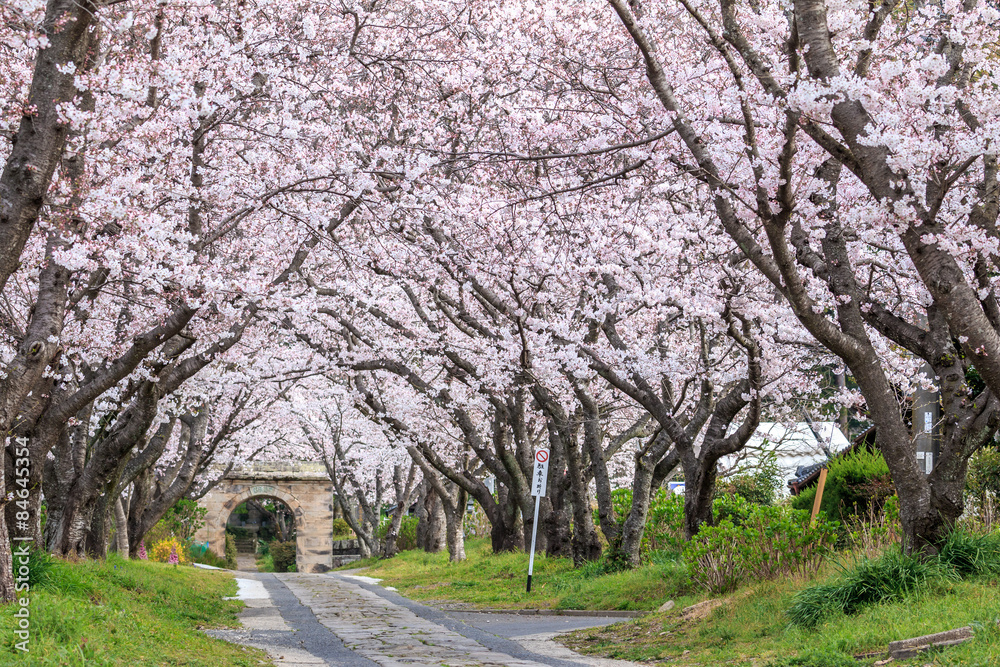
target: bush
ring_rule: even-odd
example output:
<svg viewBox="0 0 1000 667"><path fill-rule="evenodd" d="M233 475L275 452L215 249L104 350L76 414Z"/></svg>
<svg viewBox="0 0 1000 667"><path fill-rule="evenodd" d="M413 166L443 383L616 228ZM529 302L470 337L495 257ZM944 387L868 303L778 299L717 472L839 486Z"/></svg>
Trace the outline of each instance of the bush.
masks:
<svg viewBox="0 0 1000 667"><path fill-rule="evenodd" d="M234 536L227 531L225 541L225 551L224 549L225 557L226 567L233 570L237 569L237 551Z"/></svg>
<svg viewBox="0 0 1000 667"><path fill-rule="evenodd" d="M160 562L168 562L172 550L176 550L180 564L186 564L190 562L190 549L188 545L179 538L172 536L154 543L148 552L149 560Z"/></svg>
<svg viewBox="0 0 1000 667"><path fill-rule="evenodd" d="M826 555L831 552L836 539L839 523L827 521L821 516L814 525L810 524L809 513L784 507L766 506L753 506L739 526L727 518L712 526L704 526L683 551L693 582L715 593L726 593L746 580L770 580L782 575L815 573Z"/></svg>
<svg viewBox="0 0 1000 667"><path fill-rule="evenodd" d="M686 541L685 536L684 497L661 488L657 492L652 499L647 517L643 542L644 551L649 554L666 551L679 552L683 549Z"/></svg>
<svg viewBox="0 0 1000 667"><path fill-rule="evenodd" d="M854 517L867 515L872 509L877 515L881 513L886 501L896 492L886 463L881 453L864 450L860 450L844 456L833 459L829 462L827 478L820 508L830 517L848 523ZM816 492L815 486L805 490L793 499L792 504L796 509L811 511Z"/></svg>
<svg viewBox="0 0 1000 667"><path fill-rule="evenodd" d="M289 566L294 566L296 562L296 544L294 541L282 542L275 541L270 545L269 554L273 560L274 572L289 572Z"/></svg>
<svg viewBox="0 0 1000 667"><path fill-rule="evenodd" d="M353 535L353 531L348 523L343 518L334 518L332 528L334 537L349 537Z"/></svg>
<svg viewBox="0 0 1000 667"><path fill-rule="evenodd" d="M257 557L256 562L257 570L260 572L275 572L272 554L268 553Z"/></svg>
<svg viewBox="0 0 1000 667"><path fill-rule="evenodd" d="M925 558L904 555L897 549L887 552L877 559L862 560L852 568L843 570L833 581L805 589L795 596L788 614L794 624L804 627L813 627L833 613L854 613L867 606L889 601L895 601L924 590L937 581L945 582L971 577L1000 575L1000 534L974 535L961 531L954 531L949 535L937 557Z"/></svg>
<svg viewBox="0 0 1000 667"><path fill-rule="evenodd" d="M773 452L763 457L755 470L720 481L716 487L716 497L729 496L739 496L751 504L766 505L773 504L783 483L782 473L777 463L777 457Z"/></svg>

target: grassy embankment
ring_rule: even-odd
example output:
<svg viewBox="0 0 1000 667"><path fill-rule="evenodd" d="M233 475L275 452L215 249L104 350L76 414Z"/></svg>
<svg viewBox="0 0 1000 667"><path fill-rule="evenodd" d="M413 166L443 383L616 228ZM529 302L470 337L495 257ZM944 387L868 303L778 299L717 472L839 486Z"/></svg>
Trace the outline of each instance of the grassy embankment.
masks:
<svg viewBox="0 0 1000 667"><path fill-rule="evenodd" d="M347 564L344 569L367 567L365 575L383 579L383 584L395 587L404 595L416 600L470 603L480 607L519 609L527 608L645 610L655 609L667 599L684 593L687 577L683 567L675 562L667 561L626 572L602 574L598 563L574 571L571 560L547 558L542 553L535 556L532 593L525 593L529 557L524 553L492 554L488 539L469 539L465 545L467 560L451 565L446 552L431 554L418 550L405 551L389 560L368 559Z"/></svg>
<svg viewBox="0 0 1000 667"><path fill-rule="evenodd" d="M0 647L0 663L39 666L166 666L245 667L271 664L264 653L211 638L198 630L203 627L238 627L236 615L243 603L221 599L237 593L232 573L122 559L112 556L107 561L53 562L30 594L30 653L14 652L14 606L0 607L0 625L4 632Z"/></svg>
<svg viewBox="0 0 1000 667"><path fill-rule="evenodd" d="M564 640L577 651L602 656L677 665L707 665L837 667L874 664L878 657L856 661L852 656L885 650L888 642L972 624L978 633L972 642L906 661L894 661L893 665L958 665L980 667L1000 665L1000 578L994 575L963 579L937 579L924 589L894 601L868 606L853 614L831 613L812 630L792 626L787 613L797 592L821 582L836 581L841 569L836 562L828 562L815 579L782 579L745 586L723 599L722 606L700 613L683 615L683 608L712 597L692 587L681 563L666 561L627 572L602 574L597 565L574 570L566 559L536 558L532 594L525 594L526 554L491 555L486 541L469 541L466 546L468 561L449 565L446 555L409 551L387 561L367 561L351 564L370 568L364 574L379 578L409 597L424 601L459 602L481 607L506 608L657 609L667 598L677 601L673 611L624 622L607 628L578 631Z"/></svg>

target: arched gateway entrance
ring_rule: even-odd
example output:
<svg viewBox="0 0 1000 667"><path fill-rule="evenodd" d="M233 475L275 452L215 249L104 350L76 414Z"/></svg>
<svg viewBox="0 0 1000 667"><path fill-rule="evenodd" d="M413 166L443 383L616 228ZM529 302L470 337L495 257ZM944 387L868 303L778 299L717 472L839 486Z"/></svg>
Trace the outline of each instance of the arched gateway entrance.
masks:
<svg viewBox="0 0 1000 667"><path fill-rule="evenodd" d="M331 530L333 517L333 487L322 464L306 462L286 463L257 463L233 468L213 489L200 500L199 504L207 509L204 527L196 533L195 540L208 543L210 549L224 558L226 523L235 508L251 498L275 498L286 504L294 514L296 533L296 564L299 572L325 572L331 568L332 540Z"/></svg>

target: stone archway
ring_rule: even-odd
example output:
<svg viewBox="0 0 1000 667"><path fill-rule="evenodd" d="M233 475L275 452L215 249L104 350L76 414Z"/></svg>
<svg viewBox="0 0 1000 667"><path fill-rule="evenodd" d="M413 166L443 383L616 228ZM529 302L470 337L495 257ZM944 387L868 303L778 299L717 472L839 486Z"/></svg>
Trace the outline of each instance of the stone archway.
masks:
<svg viewBox="0 0 1000 667"><path fill-rule="evenodd" d="M247 500L258 497L270 497L280 500L290 508L295 518L296 536L296 565L299 572L325 572L331 568L333 510L332 509L333 488L322 466L308 463L288 463L266 464L259 463L233 470L198 502L207 509L204 526L195 534L195 540L208 543L210 550L224 558L225 540L225 525L234 509Z"/></svg>

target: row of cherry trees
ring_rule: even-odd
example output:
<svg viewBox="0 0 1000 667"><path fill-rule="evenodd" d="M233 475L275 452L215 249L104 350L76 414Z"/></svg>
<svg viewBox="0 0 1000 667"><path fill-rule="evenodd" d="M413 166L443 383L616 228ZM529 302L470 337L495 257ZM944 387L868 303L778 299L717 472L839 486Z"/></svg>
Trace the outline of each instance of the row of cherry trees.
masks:
<svg viewBox="0 0 1000 667"><path fill-rule="evenodd" d="M598 532L628 561L636 564L650 496L672 475L683 471L688 535L708 521L718 460L743 448L761 419L795 418L794 406L818 397L820 368L846 368L861 392L826 394L826 400L867 411L899 492L907 549L932 550L961 511L966 460L998 429L1000 315L993 284L997 252L994 67L996 12L983 2L922 5L816 0L738 6L728 0L489 2L344 0L338 3L243 1L84 2L17 0L0 8L7 35L0 44L0 133L9 144L0 181L0 279L4 374L0 382L0 425L9 433L4 482L7 522L0 520L0 595L10 598L8 526L60 555L103 555L114 523L121 549L132 548L177 498L202 494L227 465L252 457L313 456L325 462L341 503L352 497L362 511L349 517L368 551L391 553L402 510L415 498L443 521L450 557L462 559L462 514L473 497L489 519L494 550L522 548L531 530L530 459L538 446L551 447L553 476L541 517L544 548L580 563L600 556ZM941 457L928 477L917 466L905 397L920 383L938 385L942 395ZM622 484L634 491L628 516L616 516L610 492ZM379 507L392 499L398 507L385 543L378 538ZM31 451L26 482L14 476L17 442ZM44 535L39 522L43 494L48 514ZM595 488L600 527L589 512Z"/></svg>

